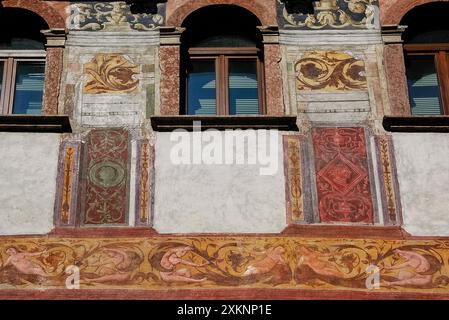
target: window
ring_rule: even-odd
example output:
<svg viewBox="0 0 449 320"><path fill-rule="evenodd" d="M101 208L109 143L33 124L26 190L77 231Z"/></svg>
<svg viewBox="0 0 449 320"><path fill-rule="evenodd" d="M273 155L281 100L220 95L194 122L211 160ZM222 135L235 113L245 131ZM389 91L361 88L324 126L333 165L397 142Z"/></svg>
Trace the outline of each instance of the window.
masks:
<svg viewBox="0 0 449 320"><path fill-rule="evenodd" d="M411 113L414 115L449 115L449 29L446 18L449 13L449 5L442 3L435 3L427 5L419 6L411 11L406 15L401 23L408 26L404 36L405 57L408 87L411 107ZM432 16L432 20L427 18Z"/></svg>
<svg viewBox="0 0 449 320"><path fill-rule="evenodd" d="M251 115L264 113L264 95L263 54L257 28L258 20L245 10L237 6L210 6L199 10L187 19L183 43L184 47L184 77L185 113L191 115ZM247 21L236 29L224 17L232 16L241 21Z"/></svg>
<svg viewBox="0 0 449 320"><path fill-rule="evenodd" d="M407 53L406 58L407 78L411 107L412 114L417 115L436 115L449 114L449 98L448 94L449 86L449 45L438 48L437 46L415 45L406 46Z"/></svg>
<svg viewBox="0 0 449 320"><path fill-rule="evenodd" d="M257 48L222 48L193 48L189 50L190 61L187 79L187 102L188 114L199 115L234 115L257 114L262 113L262 85L261 81L262 77L262 66L257 54Z"/></svg>
<svg viewBox="0 0 449 320"><path fill-rule="evenodd" d="M45 52L43 36L40 34L40 30L45 29L46 25L40 18L27 11L19 9L0 9L0 28L3 30L10 30L10 32L5 32L0 35L0 114L40 114L42 109L45 74ZM16 25L16 21L27 21L26 27Z"/></svg>
<svg viewBox="0 0 449 320"><path fill-rule="evenodd" d="M35 59L10 57L1 61L0 71L2 75L1 89L2 113L7 114L40 114L42 107L45 67L45 59Z"/></svg>

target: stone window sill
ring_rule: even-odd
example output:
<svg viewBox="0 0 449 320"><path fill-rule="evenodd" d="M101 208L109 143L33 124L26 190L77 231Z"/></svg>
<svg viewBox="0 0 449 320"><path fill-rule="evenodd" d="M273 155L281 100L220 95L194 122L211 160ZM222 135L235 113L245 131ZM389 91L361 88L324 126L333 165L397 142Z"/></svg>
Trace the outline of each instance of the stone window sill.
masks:
<svg viewBox="0 0 449 320"><path fill-rule="evenodd" d="M442 133L449 132L449 116L421 116L399 117L394 117L386 116L383 120L383 126L386 131L393 132L431 132Z"/></svg>
<svg viewBox="0 0 449 320"><path fill-rule="evenodd" d="M282 131L298 131L298 129L295 116L185 116L179 115L181 116L157 116L151 117L151 122L153 130L161 132L165 132L172 131L176 129L184 129L188 131L193 131L194 126L194 122L201 122L201 130L214 129L220 130L233 129L276 129Z"/></svg>
<svg viewBox="0 0 449 320"><path fill-rule="evenodd" d="M70 123L68 116L56 116L26 115L2 115L0 118L0 132L28 132L51 133L71 133L72 131Z"/></svg>

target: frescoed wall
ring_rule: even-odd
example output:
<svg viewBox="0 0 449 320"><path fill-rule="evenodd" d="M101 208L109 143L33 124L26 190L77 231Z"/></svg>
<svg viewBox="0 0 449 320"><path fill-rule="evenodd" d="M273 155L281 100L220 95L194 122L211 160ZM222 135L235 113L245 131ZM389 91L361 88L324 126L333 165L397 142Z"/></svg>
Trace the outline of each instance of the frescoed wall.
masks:
<svg viewBox="0 0 449 320"><path fill-rule="evenodd" d="M49 27L42 31L42 58L46 64L42 115L14 115L8 103L14 100L14 92L26 91L30 82L14 84L12 68L0 69L0 154L0 297L33 297L42 289L47 297L82 296L97 293L102 297L178 297L184 292L187 297L259 297L302 298L306 297L379 298L410 297L449 298L449 229L447 185L449 148L447 116L411 116L406 67L401 19L412 8L432 0L319 0L296 6L285 0L222 0L90 1L2 0L0 10L21 8L41 17ZM252 21L254 47L236 47L215 57L217 47L195 47L190 41L188 20L202 9L221 4L247 12ZM214 57L215 77L206 87L217 94L206 103L215 103L216 113L190 115L186 107L192 60ZM257 89L258 114L234 113L226 107L234 89ZM230 61L241 55L257 63L256 80L241 70L235 76L227 69ZM18 61L29 56L6 50L0 42L0 67L13 56ZM68 292L66 280L73 270L80 273L80 289ZM449 76L441 71L438 75L442 86L449 84ZM195 132L195 121L202 121L203 128ZM53 123L65 120L63 131ZM229 29L237 23L230 16L229 21ZM217 27L206 24L204 31ZM238 102L245 106L249 99Z"/></svg>

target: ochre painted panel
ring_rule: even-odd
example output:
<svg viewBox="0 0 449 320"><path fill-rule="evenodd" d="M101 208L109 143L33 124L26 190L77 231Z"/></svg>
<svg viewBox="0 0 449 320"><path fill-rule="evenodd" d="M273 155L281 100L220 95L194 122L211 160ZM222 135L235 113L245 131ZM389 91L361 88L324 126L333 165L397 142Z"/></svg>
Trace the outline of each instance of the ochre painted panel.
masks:
<svg viewBox="0 0 449 320"><path fill-rule="evenodd" d="M367 89L367 83L365 65L364 61L344 52L328 51L330 52L320 51L306 52L304 55L295 65L297 90L313 91L317 90L329 92L338 91L359 90L363 90Z"/></svg>
<svg viewBox="0 0 449 320"><path fill-rule="evenodd" d="M124 56L117 54L97 54L93 60L84 66L84 71L87 76L87 79L84 84L83 92L87 94L118 93L132 93L138 91L139 80L135 79L135 75L140 74L140 67L127 60Z"/></svg>

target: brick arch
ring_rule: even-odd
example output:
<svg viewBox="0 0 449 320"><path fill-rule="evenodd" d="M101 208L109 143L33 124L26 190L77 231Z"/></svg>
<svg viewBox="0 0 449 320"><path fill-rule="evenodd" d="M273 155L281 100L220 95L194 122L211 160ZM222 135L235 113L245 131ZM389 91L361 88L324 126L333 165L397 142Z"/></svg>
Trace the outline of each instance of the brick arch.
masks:
<svg viewBox="0 0 449 320"><path fill-rule="evenodd" d="M390 6L382 13L382 4L381 6L382 20L382 24L386 25L391 24L399 24L402 19L405 15L407 13L415 7L421 5L434 2L449 2L449 0L398 0ZM386 6L384 4L384 9Z"/></svg>
<svg viewBox="0 0 449 320"><path fill-rule="evenodd" d="M274 5L268 4L268 1L248 0L193 0L191 1L186 1L178 6L173 12L167 12L168 15L167 20L167 25L172 26L181 26L186 17L190 15L193 12L205 6L222 4L227 5L235 5L244 8L251 12L261 21L262 25L276 25L275 9Z"/></svg>
<svg viewBox="0 0 449 320"><path fill-rule="evenodd" d="M65 20L63 16L53 7L46 3L42 1L34 0L4 0L0 2L4 8L15 8L28 10L38 15L45 20L49 28L65 28Z"/></svg>

